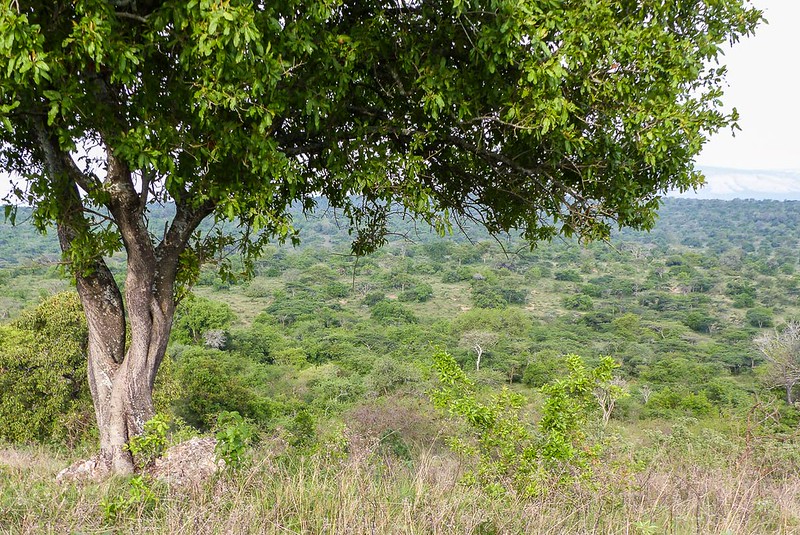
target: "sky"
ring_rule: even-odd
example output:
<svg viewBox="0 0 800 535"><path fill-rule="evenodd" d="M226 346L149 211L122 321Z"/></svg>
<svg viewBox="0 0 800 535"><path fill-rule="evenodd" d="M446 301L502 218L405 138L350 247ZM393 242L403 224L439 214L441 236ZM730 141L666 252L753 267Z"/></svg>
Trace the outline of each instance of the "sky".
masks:
<svg viewBox="0 0 800 535"><path fill-rule="evenodd" d="M726 105L736 107L740 115L739 125L741 129L733 137L729 131L721 132L712 137L696 161L702 166L708 166L743 169L776 170L800 170L800 67L800 0L753 0L752 4L763 11L768 22L757 28L755 35L742 40L731 48L726 48L726 53L721 62L729 66L724 101Z"/></svg>

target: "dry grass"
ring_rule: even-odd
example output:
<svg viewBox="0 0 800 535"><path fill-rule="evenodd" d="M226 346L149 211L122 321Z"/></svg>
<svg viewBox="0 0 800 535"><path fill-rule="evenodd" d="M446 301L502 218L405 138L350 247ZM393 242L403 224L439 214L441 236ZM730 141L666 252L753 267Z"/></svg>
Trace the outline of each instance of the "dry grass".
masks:
<svg viewBox="0 0 800 535"><path fill-rule="evenodd" d="M236 474L225 474L200 489L182 490L151 483L157 497L155 504L130 506L115 517L101 503L110 496L126 496L129 484L124 480L82 484L57 484L53 477L70 459L42 449L7 448L0 450L0 533L171 533L182 534L243 533L263 534L310 533L360 534L375 533L430 534L535 534L594 533L651 534L672 533L725 534L800 533L800 482L795 474L796 466L775 449L756 452L729 451L730 457L715 458L711 446L704 451L660 445L647 451L646 459L629 448L612 449L595 468L596 480L591 484L556 487L537 497L492 499L478 489L460 484L463 466L451 453L420 452L411 463L378 454L369 448L340 455L330 451L307 455L292 453L276 456L265 446L254 452L251 465Z"/></svg>

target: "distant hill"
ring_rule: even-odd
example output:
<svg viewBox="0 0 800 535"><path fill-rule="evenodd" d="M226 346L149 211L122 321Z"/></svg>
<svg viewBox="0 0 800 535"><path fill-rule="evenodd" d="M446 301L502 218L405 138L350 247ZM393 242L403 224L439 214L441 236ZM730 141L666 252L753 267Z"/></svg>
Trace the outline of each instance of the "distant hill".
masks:
<svg viewBox="0 0 800 535"><path fill-rule="evenodd" d="M800 200L800 170L787 170L783 171L769 170L748 170L712 167L702 167L707 181L705 186L696 192L690 191L683 193L673 192L669 196L700 199L715 199L730 200L734 199L781 200Z"/></svg>
<svg viewBox="0 0 800 535"><path fill-rule="evenodd" d="M612 242L620 240L645 244L678 245L719 249L719 241L731 242L731 246L740 248L767 240L775 246L797 247L800 241L800 186L796 192L785 190L786 201L767 198L756 199L756 190L740 188L736 193L731 187L727 201L722 196L723 190L714 187L715 181L720 175L709 174L709 188L693 195L671 196L664 199L655 228L649 233L628 229L614 230ZM52 228L45 237L36 231L30 221L31 208L19 208L16 227L0 218L0 269L32 264L51 266L60 262L60 252L56 233ZM343 253L347 252L352 238L321 199L317 212L307 218L297 209L293 213L296 227L301 235L301 249L306 247L338 250ZM435 233L423 225L396 217L392 219L390 242L402 242L408 239L419 244L439 240ZM464 243L492 240L484 229L469 226L469 238L458 231L444 240L464 244ZM163 229L167 218L172 215L172 206L154 207L150 219L151 229ZM770 177L783 178L786 184L790 184L790 174L761 175L757 172L748 173L742 174L755 186L763 175L766 184ZM115 261L122 261L123 254L113 256ZM519 233L512 232L512 242ZM210 220L205 225L207 229L212 224ZM749 183L742 179L741 185ZM800 175L795 180L800 183Z"/></svg>

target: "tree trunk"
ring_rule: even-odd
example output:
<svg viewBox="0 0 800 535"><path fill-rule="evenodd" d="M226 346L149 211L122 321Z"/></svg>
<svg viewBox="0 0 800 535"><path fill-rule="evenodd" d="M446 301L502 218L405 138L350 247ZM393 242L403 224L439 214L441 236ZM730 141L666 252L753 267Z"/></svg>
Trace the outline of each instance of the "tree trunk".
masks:
<svg viewBox="0 0 800 535"><path fill-rule="evenodd" d="M122 239L127 256L127 269L124 301L119 288L100 251L79 243L91 243L92 231L78 187L88 192L96 185L81 172L68 153L59 147L57 140L42 123L36 123L36 129L41 148L45 156L49 184L60 200L57 229L61 248L67 258L74 259L70 264L88 324L88 377L100 439L97 470L102 473L131 474L134 470L134 460L126 447L132 437L142 433L145 422L154 415L153 388L157 372L166 352L176 306L175 289L180 255L186 248L190 237L202 220L213 211L213 203L208 201L199 206L187 207L176 200L176 214L159 245L153 244L143 216L148 190L137 192L129 169L108 150L106 190L111 192L106 207ZM130 345L126 346L129 333Z"/></svg>
<svg viewBox="0 0 800 535"><path fill-rule="evenodd" d="M133 472L133 459L125 447L131 438L142 433L146 422L154 415L153 388L156 374L165 354L169 335L169 326L154 323L151 336L142 337L141 333L131 334L131 344L121 364L112 363L106 354L99 352L89 352L89 369L98 371L89 376L100 436L100 457L112 472L125 474Z"/></svg>
<svg viewBox="0 0 800 535"><path fill-rule="evenodd" d="M162 244L171 238L175 246L166 250L154 247L142 215L140 197L133 188L129 169L110 154L108 160L108 179L119 186L119 193L109 203L108 208L118 226L127 255L127 267L124 309L118 286L110 273L102 279L103 293L84 292L81 297L88 318L103 309L103 300L113 295L123 318L121 330L111 332L124 343L129 324L130 342L121 361L108 352L109 331L102 319L89 323L90 340L95 337L101 342L89 351L90 380L101 443L100 459L113 473L128 474L133 472L134 466L132 457L126 446L131 438L142 433L146 422L154 415L153 388L157 372L165 355L175 310L174 290L179 253L185 245L185 240L178 244L172 228Z"/></svg>
<svg viewBox="0 0 800 535"><path fill-rule="evenodd" d="M154 415L152 392L157 371L164 357L174 314L174 302L170 299L162 303L152 293L153 277L142 277L141 273L129 275L126 289L131 337L129 347L125 347L127 329L122 297L110 271L104 263L98 265L89 275L77 275L77 286L87 319L89 335L88 354L88 377L100 438L99 469L119 474L131 474L134 468L133 458L126 447L131 437L141 434L145 422Z"/></svg>

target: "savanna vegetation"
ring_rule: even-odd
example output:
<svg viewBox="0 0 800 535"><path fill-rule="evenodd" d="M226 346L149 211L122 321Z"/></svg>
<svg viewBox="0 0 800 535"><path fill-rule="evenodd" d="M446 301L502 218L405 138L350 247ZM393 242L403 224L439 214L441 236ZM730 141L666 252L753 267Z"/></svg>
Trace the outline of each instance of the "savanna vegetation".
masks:
<svg viewBox="0 0 800 535"><path fill-rule="evenodd" d="M442 233L466 222L477 222L494 234L515 230L532 243L561 235L603 240L614 227L651 228L660 196L671 189L688 190L703 182L693 162L710 134L736 125L737 114L721 102L725 80L721 46L753 33L763 14L744 0L674 3L472 0L408 2L306 0L302 1L2 0L0 10L0 167L14 179L6 216L14 220L16 203L33 207L32 221L39 230L54 229L87 319L88 381L98 428L97 466L117 475L132 474L136 465L129 446L156 413L153 389L170 341L176 308L209 260L218 259L221 274L230 272L224 257L237 249L246 268L264 255L267 243L300 240L290 209L321 210L320 198L348 224L354 254L371 253L387 241L389 215L397 209ZM490 281L474 290L483 307L522 302L523 294L497 290ZM384 324L413 323L414 316L399 304L375 304L374 316ZM433 288L401 284L404 301L426 300ZM125 250L126 269L116 277L106 259ZM288 313L301 297L292 290L275 305ZM203 328L190 319L183 341L198 342ZM473 345L479 360L487 343L481 335ZM211 366L213 356L197 355L198 365ZM235 225L203 226L205 220ZM161 215L163 226L150 225Z"/></svg>
<svg viewBox="0 0 800 535"><path fill-rule="evenodd" d="M299 247L269 246L249 279L223 280L212 266L202 271L192 294L179 305L167 355L154 392L158 418L131 447L138 466L145 466L167 446L195 435L216 436L228 469L197 488L177 488L144 475L92 483L55 483L55 473L93 450L97 432L85 375L87 332L78 300L58 265L58 244L30 233L26 224L0 227L3 323L0 327L0 435L4 444L0 458L0 526L9 532L124 531L205 532L662 533L792 533L800 529L797 474L800 452L796 435L800 412L795 406L800 285L797 251L800 203L761 201L701 201L666 199L653 232L618 231L608 243L552 242L531 250L515 237L494 240L477 227L445 239L398 218L391 220L392 238L385 248L364 258L349 255L349 236L330 212L296 222L306 239ZM107 262L120 279L126 264L115 256Z"/></svg>
<svg viewBox="0 0 800 535"><path fill-rule="evenodd" d="M694 162L711 133L736 126L737 114L722 103L725 75L721 48L755 32L763 14L744 0L683 2L471 0L408 2L342 1L0 0L0 166L13 180L5 217L57 235L59 268L44 256L51 246L12 234L1 281L9 312L0 332L0 438L5 441L0 522L11 531L316 532L420 532L487 533L619 531L789 531L795 528L795 299L791 233L776 246L770 226L725 219L731 209L791 222L793 206L671 204L681 221L675 236L612 235L617 228L652 229L662 195L703 184ZM163 472L176 447L192 460ZM83 457L53 483L51 466ZM452 229L464 229L469 238L441 240ZM180 484L190 467L204 481ZM531 246L556 238L568 240L531 251Z"/></svg>

